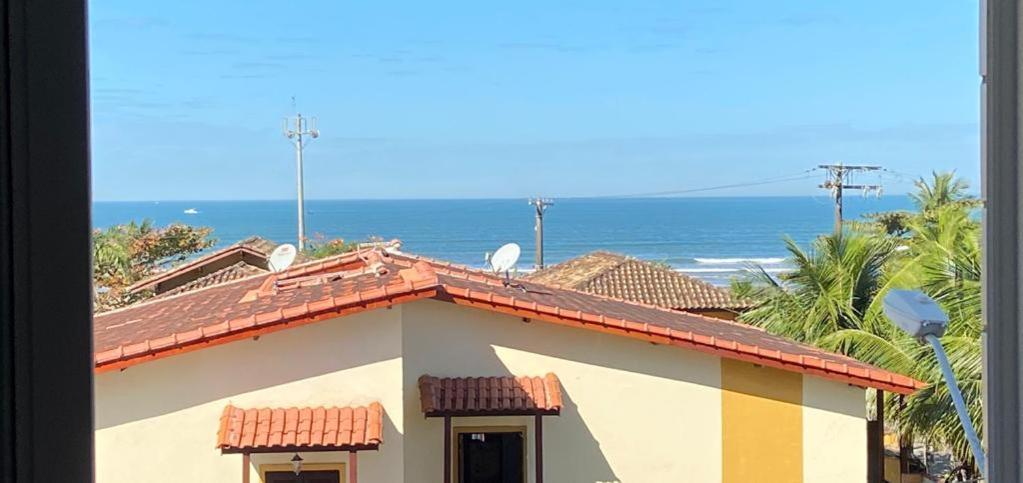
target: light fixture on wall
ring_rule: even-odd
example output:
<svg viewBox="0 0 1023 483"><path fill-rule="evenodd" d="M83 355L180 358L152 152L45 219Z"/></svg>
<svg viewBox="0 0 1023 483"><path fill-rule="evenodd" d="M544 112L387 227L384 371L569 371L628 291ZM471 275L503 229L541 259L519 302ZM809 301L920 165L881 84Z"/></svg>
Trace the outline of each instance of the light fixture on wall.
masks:
<svg viewBox="0 0 1023 483"><path fill-rule="evenodd" d="M302 469L303 460L297 452L291 460L291 462L295 475L299 475Z"/></svg>

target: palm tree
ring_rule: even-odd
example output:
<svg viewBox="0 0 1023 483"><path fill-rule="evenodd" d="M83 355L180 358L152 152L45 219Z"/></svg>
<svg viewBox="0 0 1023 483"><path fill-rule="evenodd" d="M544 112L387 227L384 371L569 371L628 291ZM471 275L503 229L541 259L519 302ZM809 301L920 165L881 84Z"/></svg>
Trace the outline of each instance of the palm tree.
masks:
<svg viewBox="0 0 1023 483"><path fill-rule="evenodd" d="M761 269L753 269L747 279L732 283L737 295L759 300L757 307L741 315L739 319L777 334L839 352L929 383L929 387L907 398L903 407L893 396L886 399L886 413L903 434L916 435L938 445L947 446L963 465L965 476L976 475L975 465L933 352L895 328L884 316L880 303L889 288L919 288L935 298L950 316L950 324L943 340L976 428L982 419L980 333L983 325L980 313L980 266L979 225L971 216L972 199L961 192L965 184L936 173L933 187L925 182L913 198L923 210L908 218L906 239L876 232L852 230L815 239L806 251L790 240L785 242L795 269L775 279Z"/></svg>
<svg viewBox="0 0 1023 483"><path fill-rule="evenodd" d="M914 225L915 236L910 246L913 253L912 283L936 299L950 317L949 327L942 339L975 427L982 431L982 353L980 337L984 326L981 311L981 260L979 224L971 218L966 210L953 206L947 206L934 212L934 223L919 219ZM912 374L931 385L908 399L903 423L915 433L948 445L954 454L965 464L967 477L976 475L972 456L953 407L951 397L942 381L936 359L931 351L923 351Z"/></svg>
<svg viewBox="0 0 1023 483"><path fill-rule="evenodd" d="M970 207L976 202L976 198L968 193L969 185L967 181L955 176L955 172L932 172L932 178L929 184L923 177L913 182L917 189L916 193L911 193L910 196L920 213L928 213L943 207L955 205Z"/></svg>
<svg viewBox="0 0 1023 483"><path fill-rule="evenodd" d="M930 181L922 177L914 181L916 192L909 195L915 206L917 211L900 210L866 214L865 221L854 221L849 224L859 230L904 237L911 234L913 221L919 217L932 218L935 212L947 207L955 207L969 211L980 206L979 200L968 192L970 186L966 180L956 177L954 172L932 172Z"/></svg>
<svg viewBox="0 0 1023 483"><path fill-rule="evenodd" d="M755 270L752 277L736 285L737 295L762 301L754 308L742 314L740 320L797 341L818 344L826 337L844 330L869 330L876 332L885 327L876 320L879 312L873 307L876 296L886 282L883 277L885 266L897 255L896 246L890 239L846 230L840 234L822 236L813 241L807 251L790 239L785 241L794 270L781 274L777 280L763 270Z"/></svg>

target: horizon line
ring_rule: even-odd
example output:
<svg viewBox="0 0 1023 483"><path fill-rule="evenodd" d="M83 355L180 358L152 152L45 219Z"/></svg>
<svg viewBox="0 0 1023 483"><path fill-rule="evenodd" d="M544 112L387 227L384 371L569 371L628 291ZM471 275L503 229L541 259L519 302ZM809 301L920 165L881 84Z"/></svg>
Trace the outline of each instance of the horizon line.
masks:
<svg viewBox="0 0 1023 483"><path fill-rule="evenodd" d="M657 200L680 199L750 199L773 198L817 198L821 197L830 198L827 194L815 195L757 195L735 196L610 196L599 195L591 196L544 196L553 200L580 201L607 200ZM510 196L508 197L466 197L462 198L450 197L369 198L306 198L305 202L316 201L496 201L527 200L534 196ZM90 203L184 203L189 202L200 203L245 202L279 202L283 201L296 202L296 198L270 198L206 199L196 198L194 199L93 199ZM909 192L900 194L884 194L879 198L906 197ZM970 195L979 196L978 192ZM849 197L858 199L861 197Z"/></svg>

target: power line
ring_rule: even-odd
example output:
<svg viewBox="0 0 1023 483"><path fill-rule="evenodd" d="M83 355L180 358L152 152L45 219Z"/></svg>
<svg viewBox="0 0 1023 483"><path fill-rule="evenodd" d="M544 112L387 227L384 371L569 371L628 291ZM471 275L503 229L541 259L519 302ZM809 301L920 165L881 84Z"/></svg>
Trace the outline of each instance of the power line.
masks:
<svg viewBox="0 0 1023 483"><path fill-rule="evenodd" d="M600 199L617 198L630 198L655 197L676 195L736 188L764 185L812 178L808 175L819 168L811 168L798 173L791 174L777 177L745 182L695 188L653 192L627 194L605 195L574 197L565 197L569 198Z"/></svg>

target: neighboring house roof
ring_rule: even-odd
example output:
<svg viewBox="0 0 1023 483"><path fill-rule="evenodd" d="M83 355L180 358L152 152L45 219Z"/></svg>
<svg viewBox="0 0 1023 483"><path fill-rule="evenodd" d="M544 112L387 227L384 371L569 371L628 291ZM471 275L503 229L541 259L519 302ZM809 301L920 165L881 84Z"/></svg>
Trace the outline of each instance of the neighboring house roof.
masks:
<svg viewBox="0 0 1023 483"><path fill-rule="evenodd" d="M382 443L383 409L380 403L375 402L366 407L305 407L244 409L229 405L223 410L217 435L216 447L224 453L283 452L318 451L328 450L345 451L375 449Z"/></svg>
<svg viewBox="0 0 1023 483"><path fill-rule="evenodd" d="M266 268L259 266L253 265L245 261L240 261L234 264L200 277L175 288L166 291L158 295L160 297L178 294L243 278L255 275L270 272Z"/></svg>
<svg viewBox="0 0 1023 483"><path fill-rule="evenodd" d="M633 338L657 344L673 345L720 356L906 394L923 387L924 383L843 356L782 338L747 325L561 288L556 288L526 281L510 283L487 272L394 251L369 249L296 266L281 273L265 274L153 300L94 316L95 366L99 372L131 366L142 362L358 312L429 298L490 311Z"/></svg>
<svg viewBox="0 0 1023 483"><path fill-rule="evenodd" d="M605 296L681 310L700 310L715 309L738 310L750 307L749 301L734 298L728 290L680 273L670 268L659 264L605 251L596 251L527 275L524 279L537 283L574 289Z"/></svg>
<svg viewBox="0 0 1023 483"><path fill-rule="evenodd" d="M268 272L268 257L279 244L257 236L252 236L227 247L199 257L143 280L134 284L127 289L128 293L152 289L158 295L180 293L217 284L255 274ZM308 260L300 253L295 260L300 263Z"/></svg>
<svg viewBox="0 0 1023 483"><path fill-rule="evenodd" d="M424 375L419 378L419 385L422 411L427 417L446 416L496 416L519 415L559 415L562 405L561 389L558 378L552 372L543 377L529 377L519 376L441 378Z"/></svg>

